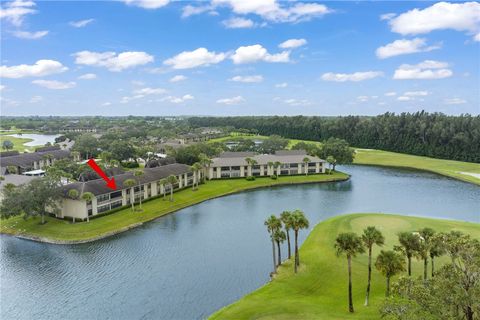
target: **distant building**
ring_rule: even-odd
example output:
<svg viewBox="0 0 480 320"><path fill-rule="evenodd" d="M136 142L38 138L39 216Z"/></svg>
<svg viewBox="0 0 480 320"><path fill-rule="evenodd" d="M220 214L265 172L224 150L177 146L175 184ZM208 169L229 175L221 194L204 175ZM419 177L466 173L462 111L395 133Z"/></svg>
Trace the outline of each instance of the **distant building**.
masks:
<svg viewBox="0 0 480 320"><path fill-rule="evenodd" d="M304 150L285 150L278 151L274 154L256 154L253 152L224 152L217 158L212 159L213 163L209 166L208 179L230 178L252 176L291 175L310 173L325 173L326 169L326 161L317 157L308 155ZM256 162L254 165L248 165L246 158L250 158ZM306 157L309 161L307 163L303 162ZM275 163L279 164L278 167Z"/></svg>
<svg viewBox="0 0 480 320"><path fill-rule="evenodd" d="M42 151L30 153L24 153L15 155L7 156L0 156L0 166L2 176L6 173L8 167L12 166L16 168L16 173L21 174L25 172L34 170L43 169L53 164L56 160L68 158L71 156L71 152L67 150L58 150L58 146L52 150Z"/></svg>

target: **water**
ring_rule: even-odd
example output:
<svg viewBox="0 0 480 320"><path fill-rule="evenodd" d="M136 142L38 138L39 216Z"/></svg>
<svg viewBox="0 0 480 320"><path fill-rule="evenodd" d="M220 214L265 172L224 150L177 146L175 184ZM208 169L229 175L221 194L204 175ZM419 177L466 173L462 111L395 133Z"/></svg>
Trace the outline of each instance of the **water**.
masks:
<svg viewBox="0 0 480 320"><path fill-rule="evenodd" d="M297 208L304 210L311 222L311 226L331 216L355 212L386 212L480 222L479 200L480 187L431 174L414 171L356 166L342 168L353 175L350 181L331 184L304 185L263 189L211 200L164 217L133 230L107 239L88 244L69 246L42 244L1 235L0 292L0 319L201 319L266 283L271 267L271 247L263 222L270 214ZM307 232L301 232L301 242L305 239Z"/></svg>
<svg viewBox="0 0 480 320"><path fill-rule="evenodd" d="M27 147L36 146L42 146L49 142L52 144L56 143L55 142L55 138L59 137L61 135L56 135L36 134L10 134L12 135L7 135L7 137L9 136L17 138L23 138L34 139L31 141L23 144Z"/></svg>

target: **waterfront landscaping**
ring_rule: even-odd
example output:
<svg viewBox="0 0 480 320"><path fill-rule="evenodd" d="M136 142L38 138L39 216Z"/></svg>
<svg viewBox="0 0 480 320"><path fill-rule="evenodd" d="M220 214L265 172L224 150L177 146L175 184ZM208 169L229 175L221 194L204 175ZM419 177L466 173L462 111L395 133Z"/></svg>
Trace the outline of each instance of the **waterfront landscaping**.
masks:
<svg viewBox="0 0 480 320"><path fill-rule="evenodd" d="M25 220L21 217L16 217L0 221L0 232L41 241L59 243L74 243L91 241L124 231L164 215L209 199L251 189L282 185L329 182L347 180L349 175L339 172L335 172L331 175L325 174L313 175L281 176L274 180L268 177L262 178L257 177L253 182L244 179L213 180L201 185L195 192L190 188L184 189L175 193L173 202L163 201L161 197L145 202L142 207L143 212L132 212L129 207L105 216L90 220L90 222L74 223L49 217L46 224L39 225L40 219L29 218Z"/></svg>
<svg viewBox="0 0 480 320"><path fill-rule="evenodd" d="M334 243L339 233L352 232L359 234L368 226L373 225L382 232L385 238L385 246L373 246L373 255L377 256L381 250L391 250L398 242L397 233L406 231L413 232L425 227L432 228L438 232L460 231L475 238L480 238L480 224L405 216L380 214L350 214L331 218L320 223L313 229L300 250L302 261L297 274L294 273L293 262L289 260L284 262L279 268L272 282L213 314L210 319L372 319L379 319L380 315L378 309L385 296L385 277L375 269L373 269L370 296L370 304L367 308L363 305L367 280L368 255L362 253L352 259L353 297L356 313L349 313L347 301L347 288L348 284L347 265L345 259L336 257ZM412 273L413 278L422 276L423 262L413 258ZM448 261L448 257L444 256L436 260L436 269Z"/></svg>

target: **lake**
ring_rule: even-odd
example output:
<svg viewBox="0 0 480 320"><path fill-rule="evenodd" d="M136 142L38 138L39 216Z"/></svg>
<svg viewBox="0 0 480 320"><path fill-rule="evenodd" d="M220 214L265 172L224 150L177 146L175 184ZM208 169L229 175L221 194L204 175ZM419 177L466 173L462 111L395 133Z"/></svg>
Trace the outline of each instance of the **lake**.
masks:
<svg viewBox="0 0 480 320"><path fill-rule="evenodd" d="M42 146L49 142L52 144L56 143L55 142L55 138L59 137L61 135L55 134L57 135L36 134L13 134L9 135L5 135L8 137L9 136L17 138L21 138L32 139L32 141L23 144L27 147L38 146Z"/></svg>
<svg viewBox="0 0 480 320"><path fill-rule="evenodd" d="M158 219L143 226L113 237L92 243L79 245L55 245L38 243L1 235L0 285L1 298L0 319L201 319L268 282L271 269L271 244L263 222L271 214L278 214L284 210L302 209L311 221L311 230L316 223L335 215L358 212L375 212L394 213L480 222L480 187L432 174L417 171L361 166L347 166L340 169L353 175L351 180L345 182L276 187L241 193L208 201ZM300 241L304 240L309 232L300 232Z"/></svg>

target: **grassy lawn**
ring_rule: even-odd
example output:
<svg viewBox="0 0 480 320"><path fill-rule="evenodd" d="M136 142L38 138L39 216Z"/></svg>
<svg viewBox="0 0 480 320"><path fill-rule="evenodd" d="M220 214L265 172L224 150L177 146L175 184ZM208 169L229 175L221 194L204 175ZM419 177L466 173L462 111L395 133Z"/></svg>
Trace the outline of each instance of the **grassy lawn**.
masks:
<svg viewBox="0 0 480 320"><path fill-rule="evenodd" d="M376 165L382 166L403 167L414 168L429 171L454 178L480 185L480 179L464 173L471 173L480 175L480 164L449 160L437 159L426 157L376 150L368 149L356 149L355 164Z"/></svg>
<svg viewBox="0 0 480 320"><path fill-rule="evenodd" d="M334 241L338 233L352 231L360 234L366 226L373 225L380 229L385 236L386 242L384 248L391 249L396 242L396 234L401 231L413 231L427 226L439 231L459 230L470 234L474 237L480 238L480 224L394 215L372 214L353 214L334 217L316 225L299 251L302 264L297 275L293 274L293 265L289 260L283 264L274 280L236 302L216 312L210 319L379 319L378 307L384 297L385 291L385 278L374 268L372 272L372 284L370 300L370 306L364 307L368 262L367 255L363 254L354 259L352 263L353 285L353 295L355 310L354 314L348 313L348 285L347 262L345 257L336 257L333 247ZM423 268L422 262L414 260L413 267L413 277L421 276ZM380 249L374 247L373 257L375 258ZM438 259L437 267L448 257ZM271 255L264 258L271 259Z"/></svg>
<svg viewBox="0 0 480 320"><path fill-rule="evenodd" d="M24 143L28 143L28 142L32 141L32 139L24 138L19 138L8 136L7 135L2 133L1 135L0 133L0 146L2 145L4 140L10 140L14 145L13 149L10 150L18 150L19 152L32 151L34 150L34 147L30 147L24 146ZM6 150L0 150L3 151L8 151ZM13 133L8 133L11 134Z"/></svg>
<svg viewBox="0 0 480 320"><path fill-rule="evenodd" d="M189 188L174 193L174 202L157 199L149 201L143 204L143 212L132 212L128 207L122 210L106 216L93 219L89 222L73 223L53 218L47 218L48 222L44 225L39 225L40 217L25 220L21 217L17 217L6 220L0 220L0 232L10 234L45 238L56 241L80 241L91 240L153 219L212 198L245 190L284 184L310 183L343 180L349 177L343 173L337 172L331 175L322 174L314 175L283 176L274 181L268 177L258 178L254 181L248 181L244 179L217 180L208 182L195 191Z"/></svg>

